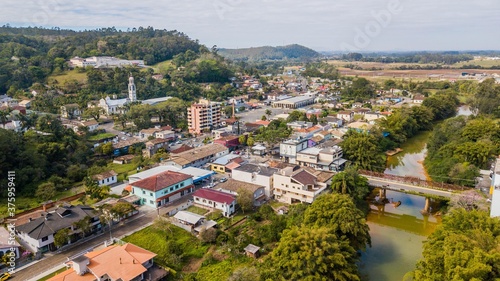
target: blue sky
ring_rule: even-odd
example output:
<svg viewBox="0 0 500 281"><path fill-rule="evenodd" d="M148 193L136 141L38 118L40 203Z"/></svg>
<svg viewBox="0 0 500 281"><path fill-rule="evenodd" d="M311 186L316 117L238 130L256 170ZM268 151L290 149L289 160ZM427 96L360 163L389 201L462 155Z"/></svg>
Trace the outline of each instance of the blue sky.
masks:
<svg viewBox="0 0 500 281"><path fill-rule="evenodd" d="M500 1L496 0L437 0L285 0L149 0L133 1L103 0L99 1L67 0L2 0L0 24L8 23L14 26L37 26L82 29L90 29L113 26L123 29L141 26L153 26L157 28L180 31L210 47L216 45L221 48L253 47L267 45L283 45L296 43L321 51L375 51L420 50L500 50L500 41L498 29L500 25Z"/></svg>

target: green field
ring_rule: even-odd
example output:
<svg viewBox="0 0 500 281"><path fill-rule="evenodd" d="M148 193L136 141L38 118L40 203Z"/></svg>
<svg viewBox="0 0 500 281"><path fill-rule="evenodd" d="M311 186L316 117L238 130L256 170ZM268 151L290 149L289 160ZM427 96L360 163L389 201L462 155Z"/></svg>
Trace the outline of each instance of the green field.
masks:
<svg viewBox="0 0 500 281"><path fill-rule="evenodd" d="M151 66L156 74L157 73L165 74L167 73L169 68L174 67L172 63L172 60L165 60L167 61L160 62L156 64Z"/></svg>
<svg viewBox="0 0 500 281"><path fill-rule="evenodd" d="M115 137L117 135L110 133L103 133L99 134L92 136L87 139L90 141L97 141L109 138Z"/></svg>
<svg viewBox="0 0 500 281"><path fill-rule="evenodd" d="M470 61L457 63L452 65L452 67L457 68L463 67L465 65L478 65L482 67L487 68L494 66L500 66L500 60L495 60L479 59L475 59Z"/></svg>
<svg viewBox="0 0 500 281"><path fill-rule="evenodd" d="M57 84L63 86L69 81L75 80L79 82L78 83L82 84L86 84L87 82L87 74L84 72L80 72L75 69L68 71L58 75L52 75L48 77L49 84L54 84L57 80Z"/></svg>
<svg viewBox="0 0 500 281"><path fill-rule="evenodd" d="M202 215L204 215L209 211L206 209L195 206L191 206L185 211L187 211L197 214Z"/></svg>

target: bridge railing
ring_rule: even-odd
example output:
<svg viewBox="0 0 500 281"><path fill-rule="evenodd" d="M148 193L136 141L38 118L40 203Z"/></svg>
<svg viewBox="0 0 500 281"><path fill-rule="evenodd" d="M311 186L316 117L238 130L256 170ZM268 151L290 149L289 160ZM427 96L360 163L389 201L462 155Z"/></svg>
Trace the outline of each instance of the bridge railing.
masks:
<svg viewBox="0 0 500 281"><path fill-rule="evenodd" d="M471 188L469 187L451 184L440 182L435 182L421 179L416 177L392 175L378 172L363 170L359 170L359 173L362 175L384 179L419 186L436 189L442 190L453 191L459 191L468 190Z"/></svg>

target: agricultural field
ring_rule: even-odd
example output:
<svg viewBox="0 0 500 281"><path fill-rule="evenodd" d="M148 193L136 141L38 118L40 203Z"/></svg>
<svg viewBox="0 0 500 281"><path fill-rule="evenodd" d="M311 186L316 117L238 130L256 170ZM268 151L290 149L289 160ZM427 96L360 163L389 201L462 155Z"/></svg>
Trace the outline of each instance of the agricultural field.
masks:
<svg viewBox="0 0 500 281"><path fill-rule="evenodd" d="M68 82L76 80L79 84L83 85L87 83L87 74L76 69L72 69L74 70L67 71L61 74L56 75L52 75L48 78L49 84L57 84L63 86Z"/></svg>

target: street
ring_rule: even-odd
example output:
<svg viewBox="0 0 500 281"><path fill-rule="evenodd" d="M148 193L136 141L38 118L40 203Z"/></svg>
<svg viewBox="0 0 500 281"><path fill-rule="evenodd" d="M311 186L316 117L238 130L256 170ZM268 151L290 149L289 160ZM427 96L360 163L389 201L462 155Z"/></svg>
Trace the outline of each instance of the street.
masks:
<svg viewBox="0 0 500 281"><path fill-rule="evenodd" d="M82 243L76 242L74 246L65 250L61 253L52 252L40 261L18 271L13 274L13 280L20 280L24 281L40 275L46 275L45 272L49 274L48 270L60 265L67 260L67 258L83 252L91 248L94 248L99 245L110 239L109 231L106 230L105 232ZM191 199L191 196L186 196L172 204L158 210L149 208L141 210L140 213L113 226L111 230L112 237L121 238L122 236L131 234L141 229L154 221L157 217L159 212L162 215Z"/></svg>

